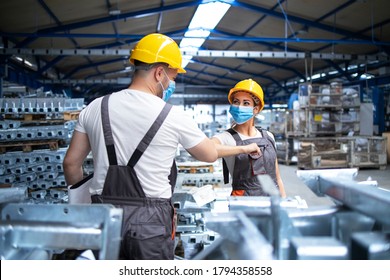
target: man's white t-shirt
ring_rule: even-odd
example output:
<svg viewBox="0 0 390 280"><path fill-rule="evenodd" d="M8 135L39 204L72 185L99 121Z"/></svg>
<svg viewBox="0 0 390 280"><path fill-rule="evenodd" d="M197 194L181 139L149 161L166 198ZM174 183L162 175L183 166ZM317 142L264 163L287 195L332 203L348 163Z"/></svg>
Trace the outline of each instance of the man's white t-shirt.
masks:
<svg viewBox="0 0 390 280"><path fill-rule="evenodd" d="M179 107L173 106L171 110L148 147L134 168L143 189L147 197L166 198L171 198L171 187L168 180L172 164L176 154L179 143L186 149L196 146L207 137L198 127L195 121ZM110 120L118 163L118 165L127 165L132 154L163 108L165 103L162 99L154 95L139 91L126 89L112 94L109 100L109 112ZM98 98L89 104L80 114L75 130L88 134L94 163L94 177L89 181L91 194L101 194L103 187L109 163L102 129L101 112L101 102L102 98Z"/></svg>

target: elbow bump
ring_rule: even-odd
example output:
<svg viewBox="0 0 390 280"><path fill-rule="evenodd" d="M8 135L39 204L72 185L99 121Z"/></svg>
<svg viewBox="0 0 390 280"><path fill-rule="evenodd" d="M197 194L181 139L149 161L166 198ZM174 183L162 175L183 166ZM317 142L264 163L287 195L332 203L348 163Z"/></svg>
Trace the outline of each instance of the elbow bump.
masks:
<svg viewBox="0 0 390 280"><path fill-rule="evenodd" d="M211 155L210 156L210 162L215 162L218 158L218 152L216 151Z"/></svg>
<svg viewBox="0 0 390 280"><path fill-rule="evenodd" d="M206 162L211 163L215 162L218 158L218 154L216 151L212 153L208 153L207 156L206 155L202 161Z"/></svg>

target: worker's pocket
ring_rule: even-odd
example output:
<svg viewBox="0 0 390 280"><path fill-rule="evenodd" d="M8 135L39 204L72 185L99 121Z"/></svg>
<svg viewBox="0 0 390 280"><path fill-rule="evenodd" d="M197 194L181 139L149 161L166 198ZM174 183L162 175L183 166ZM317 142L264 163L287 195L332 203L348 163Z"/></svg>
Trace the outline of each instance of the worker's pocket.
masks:
<svg viewBox="0 0 390 280"><path fill-rule="evenodd" d="M264 174L266 173L265 167L265 163L263 153L264 148L260 148L260 153L256 155L249 155L251 170L252 175L254 176Z"/></svg>
<svg viewBox="0 0 390 280"><path fill-rule="evenodd" d="M147 224L132 224L126 234L123 241L122 248L125 253L125 259L142 259L146 260L155 259L155 260L162 259L166 259L167 251L165 247L167 236L166 230L165 226L161 225ZM170 234L168 234L168 238L170 239Z"/></svg>
<svg viewBox="0 0 390 280"><path fill-rule="evenodd" d="M130 236L130 238L142 240L157 238L160 236L164 236L166 234L166 230L165 226L161 225L145 224L137 224L135 225L131 225L131 227L128 233Z"/></svg>

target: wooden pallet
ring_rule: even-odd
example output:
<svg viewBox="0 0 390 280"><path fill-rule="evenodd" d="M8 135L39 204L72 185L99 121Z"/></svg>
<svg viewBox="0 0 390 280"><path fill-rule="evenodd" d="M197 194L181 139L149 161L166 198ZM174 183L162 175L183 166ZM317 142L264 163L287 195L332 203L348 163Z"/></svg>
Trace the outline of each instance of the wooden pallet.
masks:
<svg viewBox="0 0 390 280"><path fill-rule="evenodd" d="M64 113L63 111L64 120L77 120L80 113L80 111L65 111Z"/></svg>
<svg viewBox="0 0 390 280"><path fill-rule="evenodd" d="M178 166L178 172L181 173L189 173L193 174L198 173L213 173L214 169L213 165L180 165L182 166Z"/></svg>
<svg viewBox="0 0 390 280"><path fill-rule="evenodd" d="M65 120L61 119L48 119L44 120L21 120L21 126L23 127L34 126L51 125L60 125L64 124Z"/></svg>
<svg viewBox="0 0 390 280"><path fill-rule="evenodd" d="M4 119L14 120L23 121L42 121L46 120L47 115L46 114L38 113L40 114L28 113L21 113L21 114L14 115L16 114L6 114L4 115Z"/></svg>
<svg viewBox="0 0 390 280"><path fill-rule="evenodd" d="M59 145L59 143L60 145L62 140L53 139L55 140L34 141L9 143L11 142L4 143L0 143L0 154L12 151L18 151L22 150L24 152L31 152L32 150L41 149L45 149L49 148L51 150L58 150Z"/></svg>
<svg viewBox="0 0 390 280"><path fill-rule="evenodd" d="M21 122L25 123L42 122L53 122L73 120L77 120L79 115L81 111L64 111L62 114L55 119L51 119L49 113L30 113L10 114L6 114L4 115L4 119L21 121Z"/></svg>

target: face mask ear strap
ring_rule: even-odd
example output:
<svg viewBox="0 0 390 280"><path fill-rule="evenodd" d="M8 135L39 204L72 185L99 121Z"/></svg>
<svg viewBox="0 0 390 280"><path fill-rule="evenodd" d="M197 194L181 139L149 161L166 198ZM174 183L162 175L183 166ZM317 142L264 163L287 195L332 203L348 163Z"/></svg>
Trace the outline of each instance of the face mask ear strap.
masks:
<svg viewBox="0 0 390 280"><path fill-rule="evenodd" d="M162 89L162 94L161 98L164 98L164 93L166 90L164 87L163 82L162 84L163 79L162 81L158 81L158 82L160 85ZM166 75L164 68L162 69L165 75Z"/></svg>
<svg viewBox="0 0 390 280"><path fill-rule="evenodd" d="M171 80L165 70L164 68L163 70L165 75L168 79L170 82Z"/></svg>
<svg viewBox="0 0 390 280"><path fill-rule="evenodd" d="M163 72L164 72L164 73L166 77L166 72L164 68L164 64L162 63L154 63L156 64L151 64L150 70L151 68L155 68L155 70L154 75L158 82L161 84L163 80L161 81L158 80L158 76L160 76L160 73L158 67L161 67Z"/></svg>

